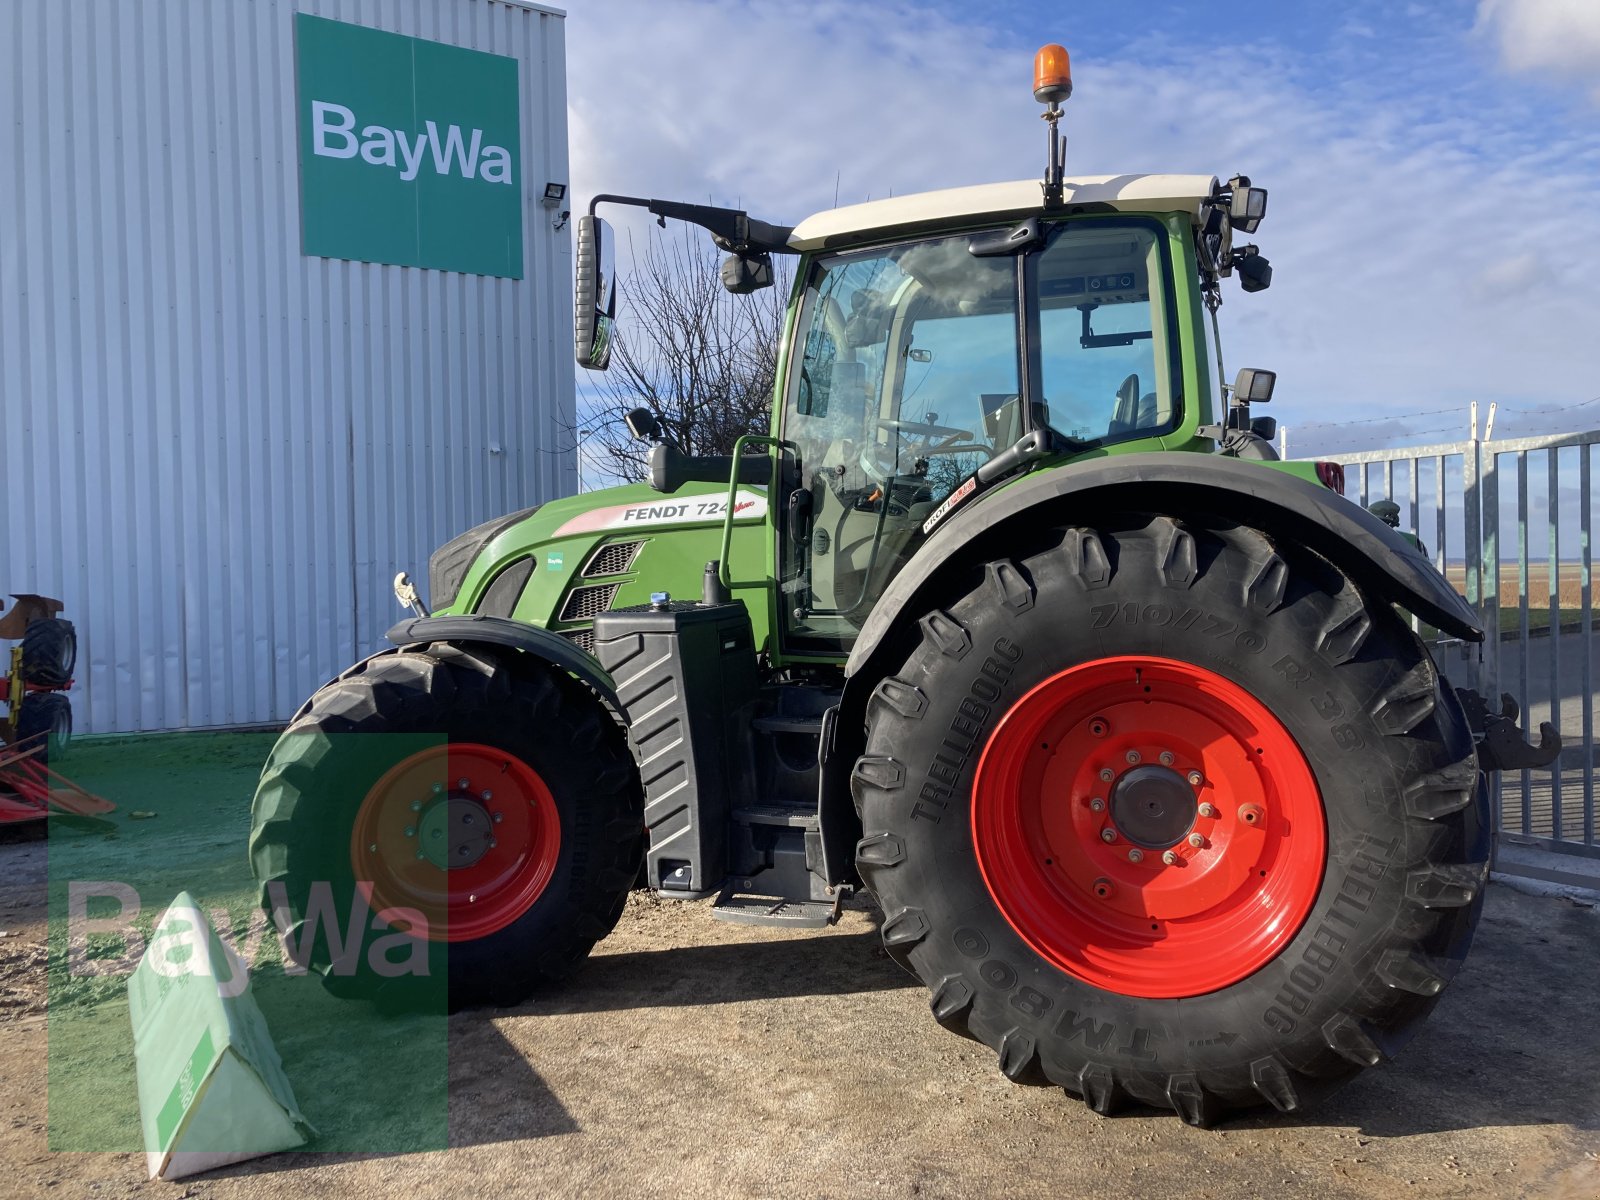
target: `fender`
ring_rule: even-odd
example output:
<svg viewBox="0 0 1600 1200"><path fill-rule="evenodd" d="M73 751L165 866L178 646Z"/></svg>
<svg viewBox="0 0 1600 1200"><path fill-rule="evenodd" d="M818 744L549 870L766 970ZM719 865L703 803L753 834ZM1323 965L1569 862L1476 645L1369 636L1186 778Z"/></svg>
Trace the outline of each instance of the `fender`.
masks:
<svg viewBox="0 0 1600 1200"><path fill-rule="evenodd" d="M914 618L932 606L962 570L1000 554L1012 533L1026 536L1045 522L1061 523L1114 511L1214 514L1309 547L1339 567L1370 595L1401 606L1446 633L1478 643L1485 635L1477 613L1409 542L1364 509L1315 483L1256 463L1188 453L1155 452L1112 456L1059 469L1036 472L971 504L946 519L883 593L863 626L847 663L845 690L824 753L820 822L830 883L848 878L853 869L853 838L860 835L850 797L850 773L861 750L867 696L915 630Z"/></svg>
<svg viewBox="0 0 1600 1200"><path fill-rule="evenodd" d="M389 641L402 648L438 641L460 644L482 644L526 653L551 664L572 675L593 691L615 720L622 721L613 682L598 662L565 637L540 627L506 618L484 615L411 618L396 624L386 635Z"/></svg>
<svg viewBox="0 0 1600 1200"><path fill-rule="evenodd" d="M1485 635L1476 612L1400 534L1357 505L1319 485L1260 464L1213 456L1155 452L1114 456L1030 475L948 519L890 584L865 622L847 663L847 678L862 673L882 648L888 634L906 612L920 613L942 580L983 552L983 543L1001 544L1025 514L1032 527L1042 518L1068 522L1075 514L1117 511L1158 512L1180 517L1198 511L1223 516L1309 547L1339 567L1369 593L1404 608L1445 633L1478 643Z"/></svg>

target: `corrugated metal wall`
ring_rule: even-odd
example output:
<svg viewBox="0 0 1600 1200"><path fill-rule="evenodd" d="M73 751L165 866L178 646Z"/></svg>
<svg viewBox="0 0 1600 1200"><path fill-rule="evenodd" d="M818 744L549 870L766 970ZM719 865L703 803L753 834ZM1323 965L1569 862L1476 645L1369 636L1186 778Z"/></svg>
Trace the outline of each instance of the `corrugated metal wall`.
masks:
<svg viewBox="0 0 1600 1200"><path fill-rule="evenodd" d="M437 543L485 519L573 489L570 238L539 201L546 181L568 182L562 17L492 0L6 0L0 7L0 470L0 589L61 596L83 643L73 704L80 733L191 728L284 720L329 675L376 647L398 613L389 580L402 567L425 579L425 557ZM297 10L519 59L526 273L521 281L301 256L292 14Z"/></svg>

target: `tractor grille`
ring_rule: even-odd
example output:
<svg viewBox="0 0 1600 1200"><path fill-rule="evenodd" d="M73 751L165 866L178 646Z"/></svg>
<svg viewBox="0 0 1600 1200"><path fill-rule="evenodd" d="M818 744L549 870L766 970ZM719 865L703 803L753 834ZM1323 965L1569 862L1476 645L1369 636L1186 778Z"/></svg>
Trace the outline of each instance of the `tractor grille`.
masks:
<svg viewBox="0 0 1600 1200"><path fill-rule="evenodd" d="M642 541L610 543L601 547L593 554L580 573L585 577L596 577L622 574L629 570L643 545Z"/></svg>
<svg viewBox="0 0 1600 1200"><path fill-rule="evenodd" d="M585 652L592 656L595 651L595 635L592 628L586 628L563 631L563 635Z"/></svg>
<svg viewBox="0 0 1600 1200"><path fill-rule="evenodd" d="M562 621L575 621L592 620L596 615L609 609L620 587L620 582L575 588L571 591L564 602L558 618Z"/></svg>

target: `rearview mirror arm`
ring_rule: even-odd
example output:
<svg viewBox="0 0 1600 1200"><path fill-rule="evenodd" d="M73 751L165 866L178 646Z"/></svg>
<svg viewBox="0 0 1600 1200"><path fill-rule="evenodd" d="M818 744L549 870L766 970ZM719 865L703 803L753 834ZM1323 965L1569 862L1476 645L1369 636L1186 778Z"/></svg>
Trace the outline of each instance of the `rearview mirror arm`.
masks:
<svg viewBox="0 0 1600 1200"><path fill-rule="evenodd" d="M590 215L594 215L598 204L606 203L645 208L663 225L668 217L706 228L720 247L731 252L798 253L787 245L792 228L750 218L744 210L601 193L592 198L589 208Z"/></svg>

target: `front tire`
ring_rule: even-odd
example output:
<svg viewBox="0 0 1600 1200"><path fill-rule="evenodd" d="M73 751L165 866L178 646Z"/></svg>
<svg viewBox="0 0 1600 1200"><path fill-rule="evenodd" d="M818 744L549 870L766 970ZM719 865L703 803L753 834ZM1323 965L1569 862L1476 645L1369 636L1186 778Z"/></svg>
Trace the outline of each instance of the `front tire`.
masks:
<svg viewBox="0 0 1600 1200"><path fill-rule="evenodd" d="M264 769L253 806L250 856L263 901L302 958L340 995L367 995L396 1008L516 1003L540 983L560 980L573 971L619 919L643 852L642 798L624 737L589 691L552 667L439 643L420 651L394 651L365 661L317 693L278 740ZM350 912L381 914L376 921L350 919Z"/></svg>
<svg viewBox="0 0 1600 1200"><path fill-rule="evenodd" d="M864 831L857 864L884 907L886 948L929 986L936 1020L993 1048L1012 1080L1061 1085L1103 1113L1129 1099L1173 1110L1193 1125L1264 1102L1291 1112L1401 1047L1462 962L1481 903L1490 827L1469 729L1421 644L1386 605L1367 602L1353 583L1321 559L1224 520L1133 515L1055 532L1053 544L989 564L921 621L921 643L874 694L854 787Z"/></svg>

